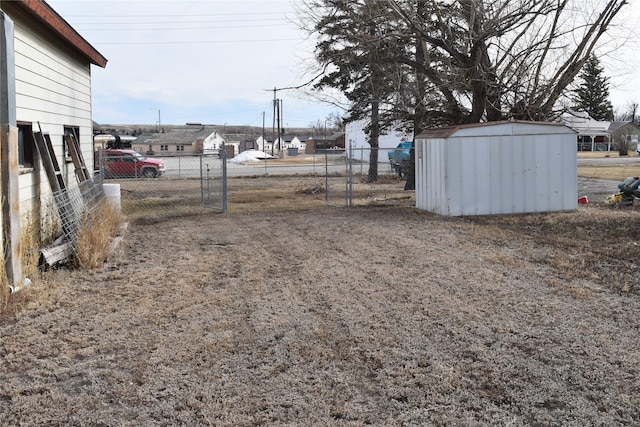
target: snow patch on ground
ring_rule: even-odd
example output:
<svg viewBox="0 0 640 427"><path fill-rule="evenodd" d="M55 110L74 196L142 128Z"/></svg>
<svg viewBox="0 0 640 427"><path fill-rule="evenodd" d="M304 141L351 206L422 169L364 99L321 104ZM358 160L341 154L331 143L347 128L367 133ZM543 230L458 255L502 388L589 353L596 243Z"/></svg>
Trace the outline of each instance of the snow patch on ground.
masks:
<svg viewBox="0 0 640 427"><path fill-rule="evenodd" d="M256 162L269 158L273 158L274 157L262 151L258 150L248 150L239 154L232 159L231 158L231 162L235 163L239 163Z"/></svg>

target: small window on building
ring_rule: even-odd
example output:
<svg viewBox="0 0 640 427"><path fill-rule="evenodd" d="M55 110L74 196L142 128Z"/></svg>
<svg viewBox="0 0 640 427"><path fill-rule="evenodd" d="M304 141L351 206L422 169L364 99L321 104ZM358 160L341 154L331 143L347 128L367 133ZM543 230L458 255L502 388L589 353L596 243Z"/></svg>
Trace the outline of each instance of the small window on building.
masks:
<svg viewBox="0 0 640 427"><path fill-rule="evenodd" d="M21 122L17 122L18 130L18 160L20 168L33 168L34 164L35 142L34 142L31 123Z"/></svg>
<svg viewBox="0 0 640 427"><path fill-rule="evenodd" d="M160 145L160 151L168 151L168 145Z"/></svg>
<svg viewBox="0 0 640 427"><path fill-rule="evenodd" d="M176 151L184 151L184 145L177 145L176 147Z"/></svg>

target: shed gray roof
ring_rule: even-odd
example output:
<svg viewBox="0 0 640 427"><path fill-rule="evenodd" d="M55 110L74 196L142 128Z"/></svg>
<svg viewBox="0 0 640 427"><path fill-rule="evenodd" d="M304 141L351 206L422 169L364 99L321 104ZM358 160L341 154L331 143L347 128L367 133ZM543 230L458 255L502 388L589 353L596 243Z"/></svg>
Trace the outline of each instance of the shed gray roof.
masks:
<svg viewBox="0 0 640 427"><path fill-rule="evenodd" d="M419 134L415 139L425 139L448 138L458 131L466 129L481 128L509 124L536 125L556 126L565 127L564 123L556 122L544 122L522 121L512 121L507 120L503 121L498 121L466 124L447 126L438 128L428 129Z"/></svg>

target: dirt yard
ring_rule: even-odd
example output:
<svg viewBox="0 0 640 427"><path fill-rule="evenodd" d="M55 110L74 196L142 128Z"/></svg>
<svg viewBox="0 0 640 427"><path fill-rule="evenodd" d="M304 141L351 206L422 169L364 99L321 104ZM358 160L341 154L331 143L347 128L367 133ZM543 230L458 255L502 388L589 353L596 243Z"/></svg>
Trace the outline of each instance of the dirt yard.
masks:
<svg viewBox="0 0 640 427"><path fill-rule="evenodd" d="M229 213L174 217L140 217L131 222L121 250L104 269L89 272L61 270L50 273L47 282L18 293L19 310L4 315L0 324L0 425L103 426L196 425L227 426L283 425L590 426L638 425L640 418L640 259L639 206L615 209L594 202L571 213L463 218L443 218L400 204L336 208L324 206L323 195L283 188L270 190L256 179L244 187L232 181Z"/></svg>

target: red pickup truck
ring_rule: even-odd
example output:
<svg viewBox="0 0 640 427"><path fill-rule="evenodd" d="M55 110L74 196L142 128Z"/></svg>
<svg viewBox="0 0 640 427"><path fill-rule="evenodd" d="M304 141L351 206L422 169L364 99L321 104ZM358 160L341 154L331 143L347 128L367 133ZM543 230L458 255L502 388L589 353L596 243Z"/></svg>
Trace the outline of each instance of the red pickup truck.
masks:
<svg viewBox="0 0 640 427"><path fill-rule="evenodd" d="M143 156L135 151L124 149L104 149L102 152L102 159L105 177L110 178L140 177L151 178L159 177L167 171L163 160ZM96 152L96 163L100 160Z"/></svg>

